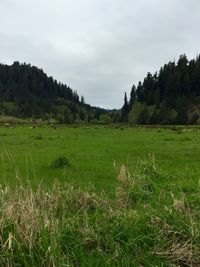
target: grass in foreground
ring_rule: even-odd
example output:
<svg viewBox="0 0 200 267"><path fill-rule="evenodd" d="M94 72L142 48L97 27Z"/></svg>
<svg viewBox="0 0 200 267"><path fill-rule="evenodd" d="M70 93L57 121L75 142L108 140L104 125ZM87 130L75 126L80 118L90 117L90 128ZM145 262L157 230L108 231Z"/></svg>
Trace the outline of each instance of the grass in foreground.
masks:
<svg viewBox="0 0 200 267"><path fill-rule="evenodd" d="M112 198L104 192L96 192L92 185L86 188L79 188L70 184L64 184L55 183L52 189L47 191L40 186L37 191L33 191L31 187L17 187L14 191L7 187L2 187L0 191L0 266L108 266L200 266L200 210L199 206L200 190L198 182L189 176L177 184L177 179L171 175L163 175L152 157L147 161L143 162L133 171L129 171L124 164L120 168L114 197Z"/></svg>

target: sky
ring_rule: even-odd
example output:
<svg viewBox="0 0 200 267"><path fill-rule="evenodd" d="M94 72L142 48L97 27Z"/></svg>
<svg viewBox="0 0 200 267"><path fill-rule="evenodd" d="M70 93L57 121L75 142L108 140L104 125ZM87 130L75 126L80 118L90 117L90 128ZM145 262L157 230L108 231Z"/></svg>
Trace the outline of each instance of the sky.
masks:
<svg viewBox="0 0 200 267"><path fill-rule="evenodd" d="M61 82L65 83L78 92L79 95L83 95L87 103L105 108L118 108L122 106L125 91L129 94L133 84L137 84L149 72L159 71L160 67L164 64L178 59L181 54L185 53L189 59L195 58L200 51L200 0L55 0L0 0L0 63L11 64L15 61L30 63L41 68L49 75Z"/></svg>

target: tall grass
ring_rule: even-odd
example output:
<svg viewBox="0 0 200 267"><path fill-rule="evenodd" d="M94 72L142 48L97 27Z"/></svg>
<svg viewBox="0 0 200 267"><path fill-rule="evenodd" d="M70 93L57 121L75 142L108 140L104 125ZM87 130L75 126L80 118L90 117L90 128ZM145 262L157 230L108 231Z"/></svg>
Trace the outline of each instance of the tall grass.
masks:
<svg viewBox="0 0 200 267"><path fill-rule="evenodd" d="M40 186L35 191L30 187L21 186L11 190L8 186L0 186L0 266L136 266L200 266L200 221L199 198L199 185L197 184L193 194L192 200L176 188L168 190L161 190L161 186L169 177L162 174L156 164L155 160L151 157L148 161L143 161L135 171L130 171L126 166L122 164L117 178L118 182L115 197L111 198L104 192L96 192L91 184L86 188L79 188L69 184L61 185L57 182L48 191Z"/></svg>

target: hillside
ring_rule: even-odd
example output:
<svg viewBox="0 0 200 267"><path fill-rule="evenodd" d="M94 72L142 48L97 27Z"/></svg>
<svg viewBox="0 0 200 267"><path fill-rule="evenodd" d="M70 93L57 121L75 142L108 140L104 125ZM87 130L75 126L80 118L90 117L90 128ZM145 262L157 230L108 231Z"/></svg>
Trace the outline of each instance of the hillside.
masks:
<svg viewBox="0 0 200 267"><path fill-rule="evenodd" d="M153 73L155 74L148 73L143 82L139 82L137 87L133 85L130 96L130 100L127 100L127 96L125 93L124 105L121 112L121 121L137 124L196 124L200 123L200 55L195 59L189 61L185 55L181 55L177 63L173 62L170 62L161 67L159 72Z"/></svg>
<svg viewBox="0 0 200 267"><path fill-rule="evenodd" d="M84 122L89 122L92 120L98 120L101 114L107 113L105 110L85 104L84 98L78 96L77 92L72 90L69 86L58 82L51 77L48 77L43 71L43 70L29 64L20 64L19 62L15 62L11 65L0 64L0 114L4 116L10 116L22 118L39 118L45 120L53 119L60 123L70 123L83 121Z"/></svg>

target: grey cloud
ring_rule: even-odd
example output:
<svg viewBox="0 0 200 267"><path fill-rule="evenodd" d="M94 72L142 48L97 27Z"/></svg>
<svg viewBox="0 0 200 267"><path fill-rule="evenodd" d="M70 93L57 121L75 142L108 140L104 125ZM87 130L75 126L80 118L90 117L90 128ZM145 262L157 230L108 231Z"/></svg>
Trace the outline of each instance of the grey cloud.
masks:
<svg viewBox="0 0 200 267"><path fill-rule="evenodd" d="M181 53L186 53L189 58L194 58L199 50L200 38L198 34L200 23L199 13L200 9L200 0L194 0L119 0L60 0L56 1L50 0L21 0L17 1L11 0L0 0L0 61L10 63L15 60L26 62L36 65L58 80L68 84L80 94L85 96L86 101L91 104L112 108L118 108L122 105L124 92L129 91L133 83L136 83L145 76L148 71L155 72L163 64L178 57Z"/></svg>

